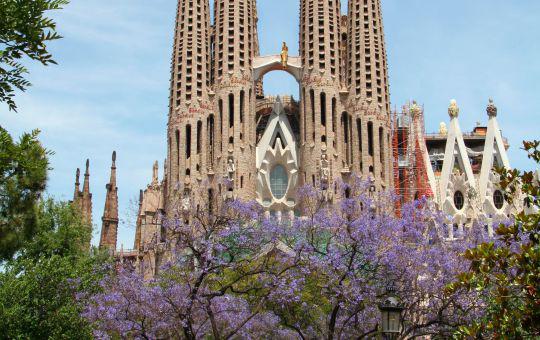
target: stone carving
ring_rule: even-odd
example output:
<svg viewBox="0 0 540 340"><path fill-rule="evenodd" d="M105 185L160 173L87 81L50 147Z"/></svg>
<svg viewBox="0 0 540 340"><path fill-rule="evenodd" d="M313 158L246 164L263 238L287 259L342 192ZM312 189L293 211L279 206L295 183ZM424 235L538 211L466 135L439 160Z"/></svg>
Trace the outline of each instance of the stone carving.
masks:
<svg viewBox="0 0 540 340"><path fill-rule="evenodd" d="M413 103L410 110L412 115L413 115L413 118L417 116L421 113L421 109L419 105L418 105L416 101L413 101Z"/></svg>
<svg viewBox="0 0 540 340"><path fill-rule="evenodd" d="M453 99L452 99L450 103L450 105L448 109L448 113L451 118L456 118L459 116L460 110L457 104L457 101Z"/></svg>
<svg viewBox="0 0 540 340"><path fill-rule="evenodd" d="M328 186L328 185L330 177L330 168L328 158L326 151L324 151L321 156L320 167L321 185L325 190Z"/></svg>
<svg viewBox="0 0 540 340"><path fill-rule="evenodd" d="M189 189L185 189L187 190L184 190L182 201L181 200L182 210L185 212L189 212L191 204L190 195Z"/></svg>
<svg viewBox="0 0 540 340"><path fill-rule="evenodd" d="M487 113L490 118L492 117L496 117L497 115L498 110L494 103L493 99L490 98L489 101L489 103L487 107Z"/></svg>
<svg viewBox="0 0 540 340"><path fill-rule="evenodd" d="M439 128L439 134L442 135L447 135L448 133L448 131L446 123L442 122L441 121Z"/></svg>
<svg viewBox="0 0 540 340"><path fill-rule="evenodd" d="M227 178L231 181L235 180L234 179L234 175L236 170L233 157L229 157L228 159L227 168Z"/></svg>

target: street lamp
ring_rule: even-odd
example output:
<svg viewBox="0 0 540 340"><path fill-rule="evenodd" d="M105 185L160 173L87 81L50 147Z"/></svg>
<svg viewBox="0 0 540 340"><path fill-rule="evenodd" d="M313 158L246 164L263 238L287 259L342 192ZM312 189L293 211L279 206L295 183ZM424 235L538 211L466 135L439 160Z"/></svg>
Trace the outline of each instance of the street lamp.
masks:
<svg viewBox="0 0 540 340"><path fill-rule="evenodd" d="M397 298L393 295L394 290L390 288L388 290L389 296L379 305L379 309L381 313L381 317L382 333L383 339L397 339L398 336L401 330L401 315L404 308L400 304Z"/></svg>

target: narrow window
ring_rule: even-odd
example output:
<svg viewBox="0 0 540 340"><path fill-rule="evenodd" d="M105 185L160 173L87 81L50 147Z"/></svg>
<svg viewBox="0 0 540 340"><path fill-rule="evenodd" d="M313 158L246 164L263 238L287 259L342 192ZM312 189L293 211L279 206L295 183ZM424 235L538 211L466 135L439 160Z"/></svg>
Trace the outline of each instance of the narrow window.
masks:
<svg viewBox="0 0 540 340"><path fill-rule="evenodd" d="M373 122L368 122L367 126L368 128L368 152L370 156L373 156L374 151L373 130Z"/></svg>
<svg viewBox="0 0 540 340"><path fill-rule="evenodd" d="M202 145L202 123L203 122L199 121L197 123L197 138L196 143L197 141L196 148L197 154L199 154L201 153Z"/></svg>
<svg viewBox="0 0 540 340"><path fill-rule="evenodd" d="M335 134L336 132L336 119L337 101L335 97L333 98L332 99L332 130Z"/></svg>
<svg viewBox="0 0 540 340"><path fill-rule="evenodd" d="M191 156L191 125L187 124L189 125L186 125L186 146L185 144L186 150L186 160L188 160Z"/></svg>
<svg viewBox="0 0 540 340"><path fill-rule="evenodd" d="M245 92L242 90L240 93L240 123L242 123L244 122L245 102Z"/></svg>
<svg viewBox="0 0 540 340"><path fill-rule="evenodd" d="M180 168L180 134L179 130L176 130L175 134L176 142L175 153L177 166L178 172L179 174Z"/></svg>
<svg viewBox="0 0 540 340"><path fill-rule="evenodd" d="M343 112L341 122L342 120L343 134L343 151L345 155L347 165L348 164L350 164L350 158L349 145L350 141L349 128L349 117L347 112Z"/></svg>
<svg viewBox="0 0 540 340"><path fill-rule="evenodd" d="M386 146L384 142L384 128L380 126L379 131L379 149L381 168L381 178L386 179L386 171L385 157L384 157L386 150Z"/></svg>
<svg viewBox="0 0 540 340"><path fill-rule="evenodd" d="M358 117L356 121L357 127L358 144L359 148L359 158L358 156L359 164L359 169L361 173L362 171L363 166L362 159L362 125L360 117L359 119Z"/></svg>
<svg viewBox="0 0 540 340"><path fill-rule="evenodd" d="M229 96L229 127L232 128L234 127L234 96L235 95L231 94Z"/></svg>
<svg viewBox="0 0 540 340"><path fill-rule="evenodd" d="M326 96L324 92L322 92L320 96L321 117L321 124L322 126L326 126Z"/></svg>
<svg viewBox="0 0 540 340"><path fill-rule="evenodd" d="M210 164L213 165L214 155L214 144L215 140L214 129L214 116L215 115L211 114L208 119L207 130L208 135L208 139L210 144L209 154L210 158Z"/></svg>
<svg viewBox="0 0 540 340"><path fill-rule="evenodd" d="M315 97L314 90L310 90L310 97L311 107L312 121L314 127L315 119Z"/></svg>
<svg viewBox="0 0 540 340"><path fill-rule="evenodd" d="M223 101L221 98L219 101L218 107L219 105L219 131L220 149L221 154L223 151Z"/></svg>
<svg viewBox="0 0 540 340"><path fill-rule="evenodd" d="M241 127L240 140L243 140L245 131L244 117L245 111L245 92L242 90L240 93L240 119Z"/></svg>
<svg viewBox="0 0 540 340"><path fill-rule="evenodd" d="M307 140L307 118L306 120L307 113L306 101L307 102L306 96L306 92L304 88L303 90L303 94L302 99L304 112L303 113L303 122L304 142L308 141Z"/></svg>

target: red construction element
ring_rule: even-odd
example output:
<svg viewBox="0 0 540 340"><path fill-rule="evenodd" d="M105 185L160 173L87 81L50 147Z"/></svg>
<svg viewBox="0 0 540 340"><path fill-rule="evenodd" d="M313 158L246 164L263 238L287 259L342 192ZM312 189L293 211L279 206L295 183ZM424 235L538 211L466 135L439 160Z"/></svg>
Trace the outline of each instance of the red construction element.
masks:
<svg viewBox="0 0 540 340"><path fill-rule="evenodd" d="M423 197L433 197L433 193L429 184L427 172L427 166L431 166L427 154L425 141L424 137L425 133L423 109L414 103L404 106L401 113L394 112L393 134L394 176L395 189L399 199L396 203L396 211L399 217L403 205Z"/></svg>

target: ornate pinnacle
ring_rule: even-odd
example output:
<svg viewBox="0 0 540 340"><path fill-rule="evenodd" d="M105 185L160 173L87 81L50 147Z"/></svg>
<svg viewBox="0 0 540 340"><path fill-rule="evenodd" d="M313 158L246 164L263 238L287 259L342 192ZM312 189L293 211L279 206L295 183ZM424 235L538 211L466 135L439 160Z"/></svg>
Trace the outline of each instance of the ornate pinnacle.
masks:
<svg viewBox="0 0 540 340"><path fill-rule="evenodd" d="M486 110L489 117L496 117L498 112L498 110L494 103L493 99L490 98L489 101L489 103Z"/></svg>
<svg viewBox="0 0 540 340"><path fill-rule="evenodd" d="M450 105L448 109L448 113L451 118L457 118L459 115L460 110L455 99L453 99L450 101Z"/></svg>
<svg viewBox="0 0 540 340"><path fill-rule="evenodd" d="M410 109L410 111L413 116L413 118L420 114L421 110L421 109L417 103L416 101L413 101L412 105Z"/></svg>

